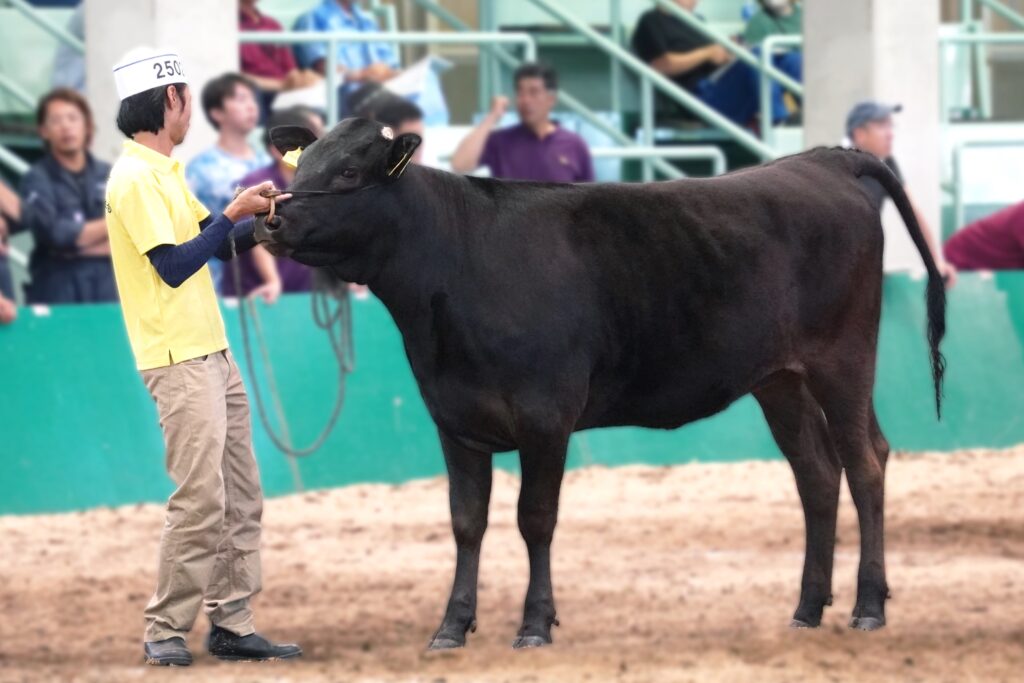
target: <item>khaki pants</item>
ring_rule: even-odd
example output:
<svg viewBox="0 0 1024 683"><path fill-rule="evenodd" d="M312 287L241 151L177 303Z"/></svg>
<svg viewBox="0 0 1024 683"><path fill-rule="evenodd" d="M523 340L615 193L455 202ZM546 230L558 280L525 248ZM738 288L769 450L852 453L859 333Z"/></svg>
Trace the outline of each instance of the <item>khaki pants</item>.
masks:
<svg viewBox="0 0 1024 683"><path fill-rule="evenodd" d="M168 502L160 545L157 589L146 608L145 640L150 642L183 635L191 629L202 605L212 623L242 636L255 632L249 599L262 588L259 552L262 496L258 470L253 451L248 401L237 365L228 350L165 367L141 372L145 385L156 402L166 447L166 468L177 487Z"/></svg>

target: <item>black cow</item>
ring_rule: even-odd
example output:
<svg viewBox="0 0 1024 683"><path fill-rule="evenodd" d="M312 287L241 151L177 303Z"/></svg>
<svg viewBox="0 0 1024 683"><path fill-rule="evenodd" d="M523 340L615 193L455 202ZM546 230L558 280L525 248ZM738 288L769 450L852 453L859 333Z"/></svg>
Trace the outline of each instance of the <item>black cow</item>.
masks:
<svg viewBox="0 0 1024 683"><path fill-rule="evenodd" d="M275 129L271 137L282 152L304 147L289 201L257 234L272 252L312 265L332 267L343 279L367 284L388 308L401 332L413 372L439 431L450 479L450 501L457 556L453 593L430 648L460 647L475 624L479 554L488 516L493 453L518 449L523 473L517 520L528 550L531 576L516 648L549 644L556 619L549 558L569 437L576 430L624 425L671 429L716 413L750 392L757 398L780 449L792 465L806 518L806 557L795 627L817 627L830 596L840 473L845 468L860 520L861 556L852 627L871 631L884 625L887 588L883 556L883 479L889 448L876 419L872 399L881 300L883 235L880 219L857 179L863 175L877 179L895 201L927 268L928 334L938 410L944 362L937 347L944 333L945 294L940 277L900 183L878 159L855 151L819 149L718 178L646 184L559 185L479 179L405 165L421 140L360 119L348 119L318 142L306 129Z"/></svg>

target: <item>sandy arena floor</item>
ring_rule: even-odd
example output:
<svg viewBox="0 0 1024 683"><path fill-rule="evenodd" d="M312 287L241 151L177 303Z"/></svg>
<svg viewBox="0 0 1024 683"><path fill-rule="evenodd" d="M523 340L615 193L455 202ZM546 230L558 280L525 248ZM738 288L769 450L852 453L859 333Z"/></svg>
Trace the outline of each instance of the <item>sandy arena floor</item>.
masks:
<svg viewBox="0 0 1024 683"><path fill-rule="evenodd" d="M156 545L162 521L160 506L144 506L57 516L0 518L0 681L389 681L461 682L632 681L1024 681L1024 447L1012 451L895 457L889 465L886 551L893 597L888 606L889 628L869 635L845 628L854 599L858 537L853 506L843 490L833 605L815 632L786 628L796 603L804 543L802 516L789 469L783 462L576 471L568 475L554 551L556 599L562 624L554 647L538 651L511 651L527 580L525 552L515 526L516 479L496 474L489 531L483 549L478 631L463 651L428 655L423 648L442 615L454 562L444 479L399 486L363 486L273 500L265 512L265 591L257 603L258 624L266 633L303 644L307 654L300 662L222 665L200 651L207 626L201 618L191 641L198 658L191 670L157 670L141 665L141 612L153 586Z"/></svg>

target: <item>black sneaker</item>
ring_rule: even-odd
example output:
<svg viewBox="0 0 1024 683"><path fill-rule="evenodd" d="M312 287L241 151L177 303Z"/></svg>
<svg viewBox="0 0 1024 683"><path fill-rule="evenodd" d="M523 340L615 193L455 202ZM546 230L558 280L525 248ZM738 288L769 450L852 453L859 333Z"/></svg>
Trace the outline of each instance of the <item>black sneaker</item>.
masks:
<svg viewBox="0 0 1024 683"><path fill-rule="evenodd" d="M301 656L302 650L298 645L290 644L274 644L258 634L254 633L246 636L239 636L227 630L213 625L207 640L207 647L210 654L219 659L227 661L266 661L282 659L288 659Z"/></svg>
<svg viewBox="0 0 1024 683"><path fill-rule="evenodd" d="M144 643L145 660L147 664L157 666L188 666L192 664L193 658L182 637L173 637L168 639Z"/></svg>

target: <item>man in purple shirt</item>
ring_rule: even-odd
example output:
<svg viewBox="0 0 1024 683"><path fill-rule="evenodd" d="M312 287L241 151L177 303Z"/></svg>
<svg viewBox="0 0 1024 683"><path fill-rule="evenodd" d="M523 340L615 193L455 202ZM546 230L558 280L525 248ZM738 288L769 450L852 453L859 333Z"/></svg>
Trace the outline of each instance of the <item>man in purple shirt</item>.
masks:
<svg viewBox="0 0 1024 683"><path fill-rule="evenodd" d="M288 258L276 258L258 244L250 251L240 255L237 259L241 277L242 296L261 297L267 304L274 304L282 293L309 292L312 285L312 272L310 268ZM252 187L270 179L278 189L287 187L294 178L295 170L283 162L283 157L270 141L269 131L276 126L305 126L321 136L324 123L311 111L301 107L296 107L271 114L263 135L263 141L273 160L271 164L250 173L238 182L243 187ZM233 269L229 267L223 270L220 290L223 296L234 297L239 295L235 287Z"/></svg>
<svg viewBox="0 0 1024 683"><path fill-rule="evenodd" d="M563 129L550 117L557 101L557 75L551 67L539 64L525 64L515 72L516 104L521 123L516 126L494 131L509 104L506 97L496 97L489 114L460 144L452 159L452 169L459 173L469 173L482 166L489 166L492 176L497 178L569 183L594 181L594 172L591 157L586 144L581 137Z"/></svg>

